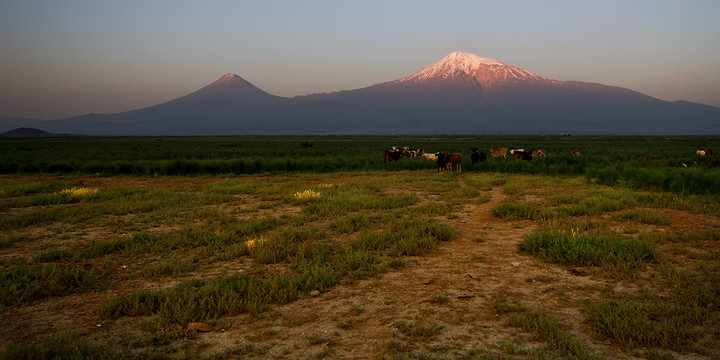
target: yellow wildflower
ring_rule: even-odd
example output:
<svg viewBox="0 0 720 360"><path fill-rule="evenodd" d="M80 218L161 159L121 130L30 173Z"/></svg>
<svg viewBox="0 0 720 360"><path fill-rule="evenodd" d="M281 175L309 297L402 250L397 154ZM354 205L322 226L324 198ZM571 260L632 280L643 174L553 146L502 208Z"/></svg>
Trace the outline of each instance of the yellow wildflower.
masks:
<svg viewBox="0 0 720 360"><path fill-rule="evenodd" d="M61 191L60 192L61 195L80 196L86 196L91 195L96 193L100 190L96 188L77 187L79 188L75 188L65 189Z"/></svg>
<svg viewBox="0 0 720 360"><path fill-rule="evenodd" d="M318 192L316 192L312 190L306 190L302 192L296 192L294 195L295 198L299 200L303 200L320 197L322 195Z"/></svg>

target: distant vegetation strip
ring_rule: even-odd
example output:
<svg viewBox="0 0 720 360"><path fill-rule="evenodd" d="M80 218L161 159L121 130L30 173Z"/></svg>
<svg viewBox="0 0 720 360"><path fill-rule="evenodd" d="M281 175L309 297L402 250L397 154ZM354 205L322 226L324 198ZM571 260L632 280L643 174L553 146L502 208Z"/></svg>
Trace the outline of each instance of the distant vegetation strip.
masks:
<svg viewBox="0 0 720 360"><path fill-rule="evenodd" d="M105 176L125 175L158 176L184 176L234 174L297 173L306 172L319 173L367 171L436 170L436 162L421 158L402 158L398 161L384 162L383 152L393 146L407 146L412 149L422 149L427 153L442 151L465 154L463 172L490 172L565 175L583 175L596 182L609 185L622 184L656 190L696 194L711 193L720 195L720 168L715 156L698 156L694 149L700 145L720 149L720 137L582 137L538 136L488 137L199 137L177 138L78 138L6 139L0 142L0 174L95 174ZM489 146L546 150L547 157L535 157L530 161L488 156L488 160L474 165L470 163L470 147L477 147L488 153ZM573 149L580 149L581 156L570 156Z"/></svg>

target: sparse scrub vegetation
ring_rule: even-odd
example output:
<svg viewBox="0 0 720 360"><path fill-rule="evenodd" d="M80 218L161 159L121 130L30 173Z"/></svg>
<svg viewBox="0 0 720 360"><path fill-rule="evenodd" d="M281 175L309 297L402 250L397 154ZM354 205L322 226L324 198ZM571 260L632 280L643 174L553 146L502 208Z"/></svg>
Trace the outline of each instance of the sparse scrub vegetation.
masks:
<svg viewBox="0 0 720 360"><path fill-rule="evenodd" d="M659 261L661 256L655 244L637 239L624 239L618 236L612 236L600 237L582 234L577 230L569 231L538 231L527 236L524 242L519 245L519 250L537 256L545 261L574 266L596 266L605 268L621 274L635 271L642 268L646 263Z"/></svg>
<svg viewBox="0 0 720 360"><path fill-rule="evenodd" d="M86 291L92 288L100 286L100 281L97 275L93 271L89 271L82 268L63 268L52 264L43 266L30 266L22 265L0 270L0 281L3 285L0 289L0 307L17 305L53 296L59 296L76 291Z"/></svg>
<svg viewBox="0 0 720 360"><path fill-rule="evenodd" d="M620 212L622 213L613 214L612 219L618 221L634 221L646 224L657 225L669 225L670 221L668 217L651 210L643 209L636 209Z"/></svg>
<svg viewBox="0 0 720 360"><path fill-rule="evenodd" d="M446 295L436 294L434 295L433 295L427 300L429 303L440 304L444 304L449 302L449 298Z"/></svg>
<svg viewBox="0 0 720 360"><path fill-rule="evenodd" d="M716 137L639 138L625 137L469 137L461 138L305 137L44 139L9 139L0 143L0 310L6 325L0 332L0 358L304 358L345 357L361 337L368 356L398 359L597 358L608 349L630 356L714 358L720 356L720 281L720 193L716 184L720 172L692 152L696 143L719 148ZM475 165L463 164L463 172L437 175L435 162L411 157L384 165L381 154L390 145L404 145L466 153L471 146L546 148L549 156L528 161L496 157ZM210 334L186 329L195 320L213 325ZM582 158L571 158L569 150L582 147ZM239 339L229 347L219 338ZM583 341L604 345L589 350Z"/></svg>
<svg viewBox="0 0 720 360"><path fill-rule="evenodd" d="M511 315L509 322L510 325L522 328L532 333L535 339L545 342L550 349L554 351L558 351L563 357L567 357L575 359L599 359L599 357L595 356L582 341L575 337L569 336L553 318L541 311L534 309L524 309L523 311Z"/></svg>
<svg viewBox="0 0 720 360"><path fill-rule="evenodd" d="M538 220L556 217L556 215L551 211L544 209L540 209L531 205L520 203L505 203L496 206L492 210L492 215L502 219L519 220Z"/></svg>
<svg viewBox="0 0 720 360"><path fill-rule="evenodd" d="M663 299L660 295L647 292L617 294L606 299L594 301L587 304L585 311L592 326L601 334L620 343L624 348L647 347L658 347L682 351L698 351L704 335L699 327L707 322L711 312L719 310L720 282L716 275L720 272L720 266L715 264L708 267L702 267L693 271L678 271L666 286L670 291L665 295L671 299Z"/></svg>

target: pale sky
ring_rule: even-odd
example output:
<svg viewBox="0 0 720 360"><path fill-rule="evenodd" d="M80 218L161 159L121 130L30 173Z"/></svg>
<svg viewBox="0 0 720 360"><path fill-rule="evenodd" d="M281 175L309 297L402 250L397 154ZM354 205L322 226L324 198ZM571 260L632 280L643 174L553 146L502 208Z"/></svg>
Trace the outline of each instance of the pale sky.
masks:
<svg viewBox="0 0 720 360"><path fill-rule="evenodd" d="M164 102L193 92L228 73L235 73L271 94L289 97L313 93L355 89L408 76L458 50L500 60L547 78L593 82L628 88L668 101L686 100L720 107L720 0L496 1L341 1L304 1L56 0L0 0L0 116L34 117L52 119L92 113L110 113L136 109Z"/></svg>

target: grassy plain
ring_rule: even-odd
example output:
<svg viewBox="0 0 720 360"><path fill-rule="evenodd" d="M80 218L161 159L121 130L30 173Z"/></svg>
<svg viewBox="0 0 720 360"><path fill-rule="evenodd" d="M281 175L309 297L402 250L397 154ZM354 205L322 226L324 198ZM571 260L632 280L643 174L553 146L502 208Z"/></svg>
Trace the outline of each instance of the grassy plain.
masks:
<svg viewBox="0 0 720 360"><path fill-rule="evenodd" d="M485 138L202 138L18 139L2 140L2 175L0 180L0 309L5 324L0 330L0 358L386 358L390 359L627 358L671 359L720 357L720 200L712 160L694 155L696 144L720 149L718 138L495 137ZM465 153L464 173L437 174L433 163L419 158L384 164L381 152L392 145ZM472 167L467 148L492 146L546 148L549 157L525 161L494 158ZM187 329L188 323L200 321L214 325L209 334ZM570 157L572 148L582 149L582 157Z"/></svg>
<svg viewBox="0 0 720 360"><path fill-rule="evenodd" d="M208 137L182 138L79 138L7 139L0 140L0 174L33 173L56 174L81 174L161 176L306 172L327 173L342 171L411 170L428 169L434 167L429 162L415 159L383 164L382 152L391 146L407 146L413 149L422 148L428 152L446 151L464 153L463 166L468 171L566 175L583 175L606 184L627 184L660 190L690 193L720 192L720 168L706 171L710 167L719 165L715 157L700 157L695 155L696 145L720 149L720 139L716 137L564 137L556 136L496 137ZM471 169L469 151L473 145L487 152L488 146L529 149L545 149L549 155L529 162L505 161L487 161ZM571 157L570 151L580 149L581 157Z"/></svg>

